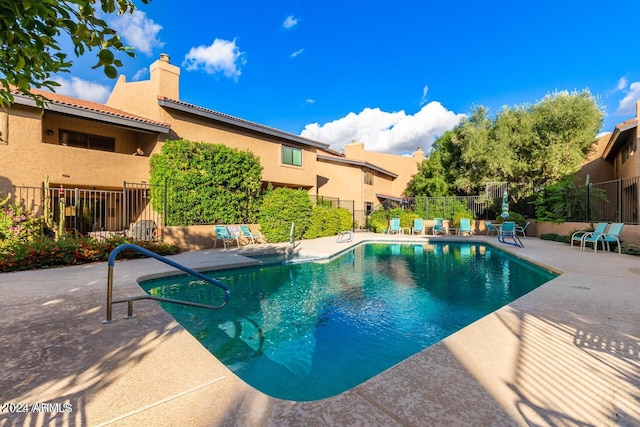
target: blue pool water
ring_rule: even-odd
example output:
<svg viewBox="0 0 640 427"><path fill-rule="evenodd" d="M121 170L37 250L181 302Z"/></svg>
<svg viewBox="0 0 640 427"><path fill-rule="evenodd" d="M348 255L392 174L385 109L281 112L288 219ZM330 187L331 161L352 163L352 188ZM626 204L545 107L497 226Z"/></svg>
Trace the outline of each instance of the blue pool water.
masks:
<svg viewBox="0 0 640 427"><path fill-rule="evenodd" d="M555 275L509 255L498 249L477 243L443 243L421 245L379 244L360 245L329 261L259 266L212 272L208 274L226 284L231 290L230 303L222 309L215 311L162 303L163 307L221 361L246 382L265 393L278 398L301 401L325 398L350 389L552 279ZM141 286L152 295L209 303L219 302L221 294L219 289L203 282L182 276L144 282Z"/></svg>

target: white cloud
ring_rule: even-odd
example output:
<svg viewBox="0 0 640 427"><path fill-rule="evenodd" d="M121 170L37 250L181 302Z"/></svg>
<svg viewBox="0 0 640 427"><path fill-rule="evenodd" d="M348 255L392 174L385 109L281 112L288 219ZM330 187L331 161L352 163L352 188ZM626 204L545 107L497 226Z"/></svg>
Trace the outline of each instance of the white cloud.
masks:
<svg viewBox="0 0 640 427"><path fill-rule="evenodd" d="M423 88L423 93L419 104L420 106L424 105L427 101L428 86L426 84Z"/></svg>
<svg viewBox="0 0 640 427"><path fill-rule="evenodd" d="M132 80L135 81L141 80L142 78L147 76L148 74L149 76L149 68L147 67L145 67L139 70L133 75Z"/></svg>
<svg viewBox="0 0 640 427"><path fill-rule="evenodd" d="M626 89L628 82L626 78L625 77L621 77L618 82L616 89L618 91Z"/></svg>
<svg viewBox="0 0 640 427"><path fill-rule="evenodd" d="M457 125L464 115L454 113L446 109L439 102L433 101L425 105L415 115L408 115L403 111L390 113L382 111L378 108L366 108L358 114L352 112L340 119L321 125L314 123L306 125L302 132L301 136L330 144L332 149L339 150L346 144L355 140L363 142L367 150L398 154L405 154L412 153L419 145L427 154L436 137Z"/></svg>
<svg viewBox="0 0 640 427"><path fill-rule="evenodd" d="M283 27L287 29L289 29L297 25L298 22L296 18L292 15L290 16L288 16L283 23Z"/></svg>
<svg viewBox="0 0 640 427"><path fill-rule="evenodd" d="M300 49L294 52L290 55L293 59L294 58L303 53L304 52L304 48L302 49Z"/></svg>
<svg viewBox="0 0 640 427"><path fill-rule="evenodd" d="M227 77L233 78L237 80L241 73L240 66L247 64L243 54L236 45L235 39L231 41L219 39L215 39L213 43L209 46L202 45L197 47L193 47L185 57L182 65L189 71L202 69L209 74L216 74L221 72Z"/></svg>
<svg viewBox="0 0 640 427"><path fill-rule="evenodd" d="M87 81L76 77L72 77L68 79L57 77L52 79L61 85L55 88L56 93L98 103L105 103L110 95L110 91L107 87L94 82Z"/></svg>
<svg viewBox="0 0 640 427"><path fill-rule="evenodd" d="M635 115L636 111L636 102L640 100L640 82L634 82L629 85L629 88L624 97L619 103L615 114L622 115Z"/></svg>
<svg viewBox="0 0 640 427"><path fill-rule="evenodd" d="M162 26L147 18L145 13L137 10L130 14L124 14L114 17L111 21L111 25L126 43L134 47L136 51L151 55L154 48L164 46L164 43L158 40L157 36Z"/></svg>

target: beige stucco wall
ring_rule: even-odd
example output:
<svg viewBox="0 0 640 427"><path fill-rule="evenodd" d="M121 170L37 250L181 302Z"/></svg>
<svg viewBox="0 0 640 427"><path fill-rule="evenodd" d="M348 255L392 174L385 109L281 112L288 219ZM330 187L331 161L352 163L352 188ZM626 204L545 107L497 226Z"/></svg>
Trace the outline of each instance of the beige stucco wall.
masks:
<svg viewBox="0 0 640 427"><path fill-rule="evenodd" d="M583 185L586 181L587 174L589 177L589 182L594 183L605 182L615 179L613 164L603 159L602 156L605 149L611 136L611 132L599 138L593 146L593 150L587 158L580 171L578 172L576 182L577 185Z"/></svg>
<svg viewBox="0 0 640 427"><path fill-rule="evenodd" d="M404 192L408 183L417 172L420 164L425 158L424 152L420 149L416 150L412 156L402 156L391 154L367 151L363 142L354 142L344 146L344 154L346 158L368 162L398 175L393 181L391 188L386 194L397 196L401 196ZM383 193L382 190L377 192Z"/></svg>
<svg viewBox="0 0 640 427"><path fill-rule="evenodd" d="M14 106L8 117L8 140L0 145L0 185L40 186L47 174L52 185L62 185L70 187L122 188L123 181L136 182L148 180L148 157L130 155L139 146L147 146L154 143L145 135L139 135L111 126L71 119L45 113L44 118L37 108ZM117 146L122 152L118 153L106 152L60 145L58 141L58 128L75 130L102 135L116 136ZM53 130L54 135L47 135L47 130Z"/></svg>
<svg viewBox="0 0 640 427"><path fill-rule="evenodd" d="M263 167L262 178L263 182L271 182L275 184L285 184L296 187L306 188L315 194L316 178L316 151L314 147L304 146L287 141L283 142L276 139L254 134L248 131L242 131L219 125L214 125L210 122L180 112L168 110L169 115L164 119L171 124L173 137L196 141L220 144L242 150L249 150L260 158L260 162ZM289 146L302 149L302 167L282 164L281 159L282 144Z"/></svg>

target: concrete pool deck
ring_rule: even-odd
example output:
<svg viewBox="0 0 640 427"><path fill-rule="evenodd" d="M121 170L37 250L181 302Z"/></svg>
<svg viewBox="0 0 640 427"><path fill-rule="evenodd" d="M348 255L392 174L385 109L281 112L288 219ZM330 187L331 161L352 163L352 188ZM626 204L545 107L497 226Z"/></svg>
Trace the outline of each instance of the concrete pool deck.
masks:
<svg viewBox="0 0 640 427"><path fill-rule="evenodd" d="M0 405L0 426L142 426L526 426L640 426L640 258L615 253L583 252L564 244L527 238L523 250L499 244L494 237L476 236L473 241L487 242L563 274L554 280L349 391L328 399L311 402L293 402L271 398L243 383L153 301L137 301L134 305L135 319L124 320L126 304L114 305L114 323L104 325L107 263L0 274L0 300L3 308L0 320ZM177 271L155 260L143 259L116 262L114 298L141 294L137 278ZM249 249L189 251L170 258L196 269L246 263ZM335 237L299 242L299 253L329 256L363 240L392 240L425 241L429 236L385 236L369 233L356 233L353 243L336 243ZM9 413L10 404L50 403L59 405L60 412ZM452 240L469 240L465 237L446 237Z"/></svg>

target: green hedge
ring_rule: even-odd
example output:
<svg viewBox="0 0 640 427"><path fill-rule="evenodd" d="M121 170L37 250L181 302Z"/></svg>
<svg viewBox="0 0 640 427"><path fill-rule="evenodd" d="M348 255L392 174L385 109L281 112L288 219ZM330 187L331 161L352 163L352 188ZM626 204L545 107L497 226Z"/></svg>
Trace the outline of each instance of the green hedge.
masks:
<svg viewBox="0 0 640 427"><path fill-rule="evenodd" d="M336 208L325 205L317 205L312 210L310 218L309 225L304 234L304 239L310 239L327 236L335 235L342 231L349 230L352 228L352 215L347 209L341 208Z"/></svg>
<svg viewBox="0 0 640 427"><path fill-rule="evenodd" d="M291 223L295 223L295 239L300 240L309 225L312 208L312 204L307 191L302 189L276 188L267 191L262 200L258 222L260 226L261 231L270 242L284 242L289 240L290 234Z"/></svg>

